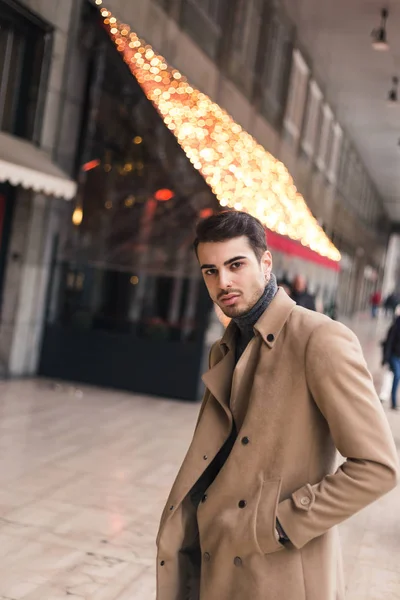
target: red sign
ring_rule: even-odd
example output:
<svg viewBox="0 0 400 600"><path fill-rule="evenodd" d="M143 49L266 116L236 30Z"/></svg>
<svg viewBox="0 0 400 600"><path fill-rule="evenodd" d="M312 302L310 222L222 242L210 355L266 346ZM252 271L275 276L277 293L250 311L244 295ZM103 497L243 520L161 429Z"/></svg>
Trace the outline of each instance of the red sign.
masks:
<svg viewBox="0 0 400 600"><path fill-rule="evenodd" d="M313 262L322 266L336 271L340 271L340 263L332 260L317 253L298 242L269 230L266 230L267 242L269 248L279 251L287 255L292 255L300 258L306 261Z"/></svg>

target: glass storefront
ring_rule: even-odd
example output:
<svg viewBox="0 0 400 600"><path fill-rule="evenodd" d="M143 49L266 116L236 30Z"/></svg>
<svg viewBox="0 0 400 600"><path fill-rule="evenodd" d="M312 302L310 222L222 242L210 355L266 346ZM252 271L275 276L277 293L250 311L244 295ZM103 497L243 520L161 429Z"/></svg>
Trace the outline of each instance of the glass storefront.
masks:
<svg viewBox="0 0 400 600"><path fill-rule="evenodd" d="M69 378L145 392L190 399L196 399L200 369L204 353L204 339L211 308L192 248L195 225L199 219L217 209L218 203L201 176L193 167L99 26L92 26L96 38L89 73L88 94L78 161L80 186L77 199L55 243L41 366L41 373L53 377Z"/></svg>

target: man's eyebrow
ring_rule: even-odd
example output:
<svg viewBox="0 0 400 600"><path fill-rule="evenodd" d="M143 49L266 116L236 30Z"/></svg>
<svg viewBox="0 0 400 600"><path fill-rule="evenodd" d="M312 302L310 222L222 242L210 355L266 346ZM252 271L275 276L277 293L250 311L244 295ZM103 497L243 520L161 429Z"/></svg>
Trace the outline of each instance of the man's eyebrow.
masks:
<svg viewBox="0 0 400 600"><path fill-rule="evenodd" d="M245 259L248 257L244 256L237 256L224 262L224 266L226 266L239 260Z"/></svg>
<svg viewBox="0 0 400 600"><path fill-rule="evenodd" d="M228 265L233 263L239 260L245 259L248 257L244 256L236 256L224 262L224 266L228 266ZM214 264L204 264L202 265L201 266L201 270L208 269L216 268L216 265Z"/></svg>

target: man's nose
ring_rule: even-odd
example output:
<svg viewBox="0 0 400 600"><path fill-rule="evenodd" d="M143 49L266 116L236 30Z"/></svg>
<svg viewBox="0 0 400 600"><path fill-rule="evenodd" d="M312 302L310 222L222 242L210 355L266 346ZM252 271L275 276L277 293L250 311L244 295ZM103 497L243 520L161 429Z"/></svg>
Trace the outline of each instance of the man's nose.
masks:
<svg viewBox="0 0 400 600"><path fill-rule="evenodd" d="M219 277L219 285L221 289L221 290L226 289L232 286L232 284L231 277L229 272L220 272Z"/></svg>

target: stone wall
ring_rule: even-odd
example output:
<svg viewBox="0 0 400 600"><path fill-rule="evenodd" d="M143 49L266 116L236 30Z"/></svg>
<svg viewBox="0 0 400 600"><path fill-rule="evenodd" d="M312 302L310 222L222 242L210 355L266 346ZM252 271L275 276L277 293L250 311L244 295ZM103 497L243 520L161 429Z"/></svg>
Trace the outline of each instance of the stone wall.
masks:
<svg viewBox="0 0 400 600"><path fill-rule="evenodd" d="M60 222L58 214L68 212L66 202L17 187L15 195L15 207L4 281L4 297L0 330L0 370L7 375L28 375L35 374L39 357L52 251ZM74 95L80 86L71 86L66 79L71 41L71 23L75 27L79 20L81 0L22 0L25 6L54 27L52 51L40 141L42 149L71 173L80 123L78 111L74 109L74 102L81 104L81 97L77 102ZM63 123L67 119L70 125L68 129L69 139L63 136ZM69 161L56 159L68 155Z"/></svg>

